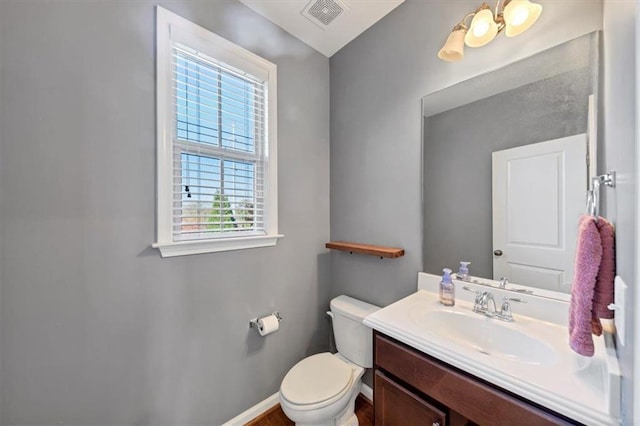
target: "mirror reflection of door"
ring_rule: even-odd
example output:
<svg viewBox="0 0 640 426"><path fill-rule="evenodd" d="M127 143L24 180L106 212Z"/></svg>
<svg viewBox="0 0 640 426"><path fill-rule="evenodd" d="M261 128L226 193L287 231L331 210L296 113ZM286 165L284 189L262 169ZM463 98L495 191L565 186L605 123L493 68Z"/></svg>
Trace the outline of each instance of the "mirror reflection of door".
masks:
<svg viewBox="0 0 640 426"><path fill-rule="evenodd" d="M495 152L492 156L493 249L493 279L505 277L510 281L556 291L568 292L571 286L576 244L576 232L579 218L585 211L587 183L587 140L586 133Z"/></svg>

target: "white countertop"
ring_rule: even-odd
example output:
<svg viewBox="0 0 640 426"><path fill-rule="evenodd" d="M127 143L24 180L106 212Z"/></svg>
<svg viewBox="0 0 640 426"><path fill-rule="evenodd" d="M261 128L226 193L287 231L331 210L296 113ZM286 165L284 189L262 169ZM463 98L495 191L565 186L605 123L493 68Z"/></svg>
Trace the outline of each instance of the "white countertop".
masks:
<svg viewBox="0 0 640 426"><path fill-rule="evenodd" d="M606 345L604 336L594 337L595 349L594 357L586 359L573 353L569 347L566 323L547 319L566 317L567 302L549 301L528 295L522 297L528 300L527 304L511 303L516 323L500 323L505 327L510 327L542 340L553 348L557 356L554 361L540 364L512 361L486 354L448 338L441 332L434 332L429 325L415 320L415 313L420 311L449 310L462 313L472 313L474 293L462 291L460 283L456 286L456 306L446 307L438 303L438 296L435 290L440 279L436 276L427 276L420 288L425 288L366 317L364 323L368 326L453 366L559 413L588 425L619 425L619 370L615 351ZM536 316L545 320L519 314L526 305L527 313L539 308ZM479 321L498 321L474 313ZM498 300L500 290L491 290Z"/></svg>

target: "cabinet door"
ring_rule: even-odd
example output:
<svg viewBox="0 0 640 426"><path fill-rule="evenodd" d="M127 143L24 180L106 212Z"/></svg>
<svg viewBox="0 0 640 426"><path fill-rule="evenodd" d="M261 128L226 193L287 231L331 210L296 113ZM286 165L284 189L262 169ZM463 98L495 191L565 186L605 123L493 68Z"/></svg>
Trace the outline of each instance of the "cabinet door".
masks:
<svg viewBox="0 0 640 426"><path fill-rule="evenodd" d="M374 394L375 426L445 426L446 414L407 390L403 388L388 378L379 371L375 372Z"/></svg>

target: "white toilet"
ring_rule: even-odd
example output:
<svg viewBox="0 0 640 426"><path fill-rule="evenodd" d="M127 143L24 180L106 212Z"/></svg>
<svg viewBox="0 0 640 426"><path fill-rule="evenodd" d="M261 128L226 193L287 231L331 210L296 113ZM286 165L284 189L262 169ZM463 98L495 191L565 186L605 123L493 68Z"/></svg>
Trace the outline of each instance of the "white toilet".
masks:
<svg viewBox="0 0 640 426"><path fill-rule="evenodd" d="M354 412L355 400L361 389L361 379L366 368L373 367L372 330L362 323L363 318L381 308L346 296L338 296L331 301L329 314L333 319L333 328L336 346L338 353L334 354L327 352L314 355L301 360L287 373L282 382L279 395L282 409L287 416L299 426L309 425L320 426L358 426L358 421Z"/></svg>

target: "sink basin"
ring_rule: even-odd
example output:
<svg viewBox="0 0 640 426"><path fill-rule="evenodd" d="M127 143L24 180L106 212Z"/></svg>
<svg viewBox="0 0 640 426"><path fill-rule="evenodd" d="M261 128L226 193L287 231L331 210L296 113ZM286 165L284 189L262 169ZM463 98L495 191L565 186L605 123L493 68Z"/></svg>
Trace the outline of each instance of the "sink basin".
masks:
<svg viewBox="0 0 640 426"><path fill-rule="evenodd" d="M518 325L502 323L494 319L470 312L439 310L427 310L419 307L415 307L409 311L409 316L414 323L428 332L447 339L459 345L465 346L486 355L515 362L538 365L555 363L557 359L557 354L551 346L537 338L517 329Z"/></svg>

